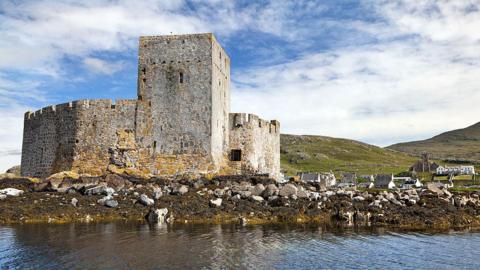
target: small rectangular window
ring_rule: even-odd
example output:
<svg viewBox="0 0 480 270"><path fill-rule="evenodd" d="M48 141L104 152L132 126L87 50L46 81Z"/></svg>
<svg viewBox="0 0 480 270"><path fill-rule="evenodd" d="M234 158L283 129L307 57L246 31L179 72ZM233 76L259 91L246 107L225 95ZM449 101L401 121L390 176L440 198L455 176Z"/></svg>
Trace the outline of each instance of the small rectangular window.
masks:
<svg viewBox="0 0 480 270"><path fill-rule="evenodd" d="M241 161L241 150L237 149L233 149L232 151L231 149L231 158L230 156L231 161Z"/></svg>
<svg viewBox="0 0 480 270"><path fill-rule="evenodd" d="M182 83L184 82L184 76L182 72L180 72L179 77L179 82Z"/></svg>

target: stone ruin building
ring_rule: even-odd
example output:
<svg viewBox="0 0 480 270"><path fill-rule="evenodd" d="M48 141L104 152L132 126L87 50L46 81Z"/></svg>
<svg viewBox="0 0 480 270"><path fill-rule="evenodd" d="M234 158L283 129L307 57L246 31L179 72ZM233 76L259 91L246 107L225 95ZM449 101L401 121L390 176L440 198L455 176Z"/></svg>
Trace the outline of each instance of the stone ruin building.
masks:
<svg viewBox="0 0 480 270"><path fill-rule="evenodd" d="M156 36L140 37L139 50L137 100L112 100L105 99L82 100L51 106L25 114L21 169L22 176L43 177L62 171L72 171L93 175L99 175L116 168L163 176L215 174L267 174L275 179L280 177L280 125L278 121L266 121L252 114L230 112L230 58L212 34L203 34Z"/></svg>

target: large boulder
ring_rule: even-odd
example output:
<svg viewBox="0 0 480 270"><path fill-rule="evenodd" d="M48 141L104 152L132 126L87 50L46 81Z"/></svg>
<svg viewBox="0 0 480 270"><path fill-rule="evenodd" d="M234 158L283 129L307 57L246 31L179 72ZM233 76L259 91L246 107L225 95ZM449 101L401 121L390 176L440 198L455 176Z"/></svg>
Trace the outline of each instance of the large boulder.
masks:
<svg viewBox="0 0 480 270"><path fill-rule="evenodd" d="M166 208L163 208L159 209L151 209L147 216L147 219L150 223L161 224L165 223L167 221L168 209Z"/></svg>
<svg viewBox="0 0 480 270"><path fill-rule="evenodd" d="M96 186L85 190L85 195L105 195L107 196L112 195L116 192L115 191L114 189L103 184Z"/></svg>
<svg viewBox="0 0 480 270"><path fill-rule="evenodd" d="M154 188L153 193L153 198L156 200L160 199L163 195L162 189L158 187L159 188Z"/></svg>
<svg viewBox="0 0 480 270"><path fill-rule="evenodd" d="M444 192L440 189L439 189L435 183L427 183L426 187L427 189L428 190L433 193L438 194L436 195L440 196L444 195Z"/></svg>
<svg viewBox="0 0 480 270"><path fill-rule="evenodd" d="M292 184L285 184L279 191L279 196L285 197L289 197L294 195L297 196L297 194L298 190L296 186Z"/></svg>
<svg viewBox="0 0 480 270"><path fill-rule="evenodd" d="M118 202L116 200L112 199L105 201L104 205L110 208L116 208L118 206Z"/></svg>
<svg viewBox="0 0 480 270"><path fill-rule="evenodd" d="M107 174L105 178L105 182L106 182L108 186L116 190L116 191L120 191L121 190L126 186L127 182L130 183L129 181L125 180L122 176L115 174Z"/></svg>
<svg viewBox="0 0 480 270"><path fill-rule="evenodd" d="M278 187L274 184L268 184L262 194L263 197L265 198L269 198L269 197L278 195L279 191Z"/></svg>
<svg viewBox="0 0 480 270"><path fill-rule="evenodd" d="M20 176L21 172L21 168L20 165L17 165L12 167L8 169L7 169L6 173L11 174L15 176Z"/></svg>
<svg viewBox="0 0 480 270"><path fill-rule="evenodd" d="M9 196L19 196L23 194L24 192L25 191L13 188L5 188L0 190L0 194L6 195Z"/></svg>
<svg viewBox="0 0 480 270"><path fill-rule="evenodd" d="M182 195L188 192L189 191L187 186L185 185L181 185L179 186L175 186L173 189L172 194L177 195Z"/></svg>
<svg viewBox="0 0 480 270"><path fill-rule="evenodd" d="M155 203L153 199L149 198L147 195L143 194L141 194L138 200L138 202L142 204L142 205L149 206L153 205Z"/></svg>
<svg viewBox="0 0 480 270"><path fill-rule="evenodd" d="M209 201L210 206L213 207L220 207L222 203L222 198L215 198L217 199L213 199Z"/></svg>
<svg viewBox="0 0 480 270"><path fill-rule="evenodd" d="M47 180L58 179L62 179L62 180L66 178L77 179L81 178L77 172L69 171L63 171L50 175L47 179Z"/></svg>
<svg viewBox="0 0 480 270"><path fill-rule="evenodd" d="M251 198L252 201L255 202L260 202L264 201L263 197L255 195L252 195Z"/></svg>
<svg viewBox="0 0 480 270"><path fill-rule="evenodd" d="M264 185L260 183L260 184L255 185L251 191L252 196L258 196L262 195L262 194L265 189Z"/></svg>

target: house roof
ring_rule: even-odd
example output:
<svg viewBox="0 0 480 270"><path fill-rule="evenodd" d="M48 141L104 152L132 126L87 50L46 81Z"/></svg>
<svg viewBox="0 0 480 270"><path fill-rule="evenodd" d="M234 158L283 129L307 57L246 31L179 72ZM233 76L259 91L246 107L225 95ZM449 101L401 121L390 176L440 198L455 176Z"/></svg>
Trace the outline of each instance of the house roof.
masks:
<svg viewBox="0 0 480 270"><path fill-rule="evenodd" d="M356 173L346 173L342 174L342 181L340 182L345 183L355 183L356 181Z"/></svg>
<svg viewBox="0 0 480 270"><path fill-rule="evenodd" d="M375 186L388 186L393 180L393 175L391 174L378 174L375 178Z"/></svg>
<svg viewBox="0 0 480 270"><path fill-rule="evenodd" d="M305 181L318 181L320 177L320 174L318 173L299 173L298 175L300 176L300 180Z"/></svg>

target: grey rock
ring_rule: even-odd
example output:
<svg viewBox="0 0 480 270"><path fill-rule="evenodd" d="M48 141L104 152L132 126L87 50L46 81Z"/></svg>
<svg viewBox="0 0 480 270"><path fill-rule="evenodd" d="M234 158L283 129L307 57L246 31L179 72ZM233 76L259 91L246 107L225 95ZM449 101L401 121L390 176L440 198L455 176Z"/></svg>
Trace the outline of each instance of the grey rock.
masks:
<svg viewBox="0 0 480 270"><path fill-rule="evenodd" d="M105 196L102 198L98 200L97 199L97 203L101 205L105 205L106 201L111 200L114 198L110 195L106 195L108 196Z"/></svg>
<svg viewBox="0 0 480 270"><path fill-rule="evenodd" d="M278 195L274 195L269 197L268 196L268 200L269 202L277 200L279 198Z"/></svg>
<svg viewBox="0 0 480 270"><path fill-rule="evenodd" d="M304 199L309 197L309 193L306 191L302 189L303 190L298 190L297 195L298 198L304 198Z"/></svg>
<svg viewBox="0 0 480 270"><path fill-rule="evenodd" d="M223 189L218 188L216 189L215 189L213 193L214 195L215 196L219 198L223 197L225 193L225 190Z"/></svg>
<svg viewBox="0 0 480 270"><path fill-rule="evenodd" d="M426 187L429 191L434 193L440 196L444 195L444 191L440 190L435 183L427 183Z"/></svg>
<svg viewBox="0 0 480 270"><path fill-rule="evenodd" d="M0 201L6 199L7 197L7 195L1 194L0 195Z"/></svg>
<svg viewBox="0 0 480 270"><path fill-rule="evenodd" d="M240 195L242 199L246 199L250 197L251 196L251 192L249 191L240 191L238 194Z"/></svg>
<svg viewBox="0 0 480 270"><path fill-rule="evenodd" d="M109 174L105 176L105 181L109 187L113 188L115 191L119 191L123 189L125 186L126 180L122 177L116 174Z"/></svg>
<svg viewBox="0 0 480 270"><path fill-rule="evenodd" d="M263 197L265 198L269 198L269 197L278 195L279 191L278 187L274 184L270 184L266 186L262 194Z"/></svg>
<svg viewBox="0 0 480 270"><path fill-rule="evenodd" d="M352 200L358 202L363 201L366 199L364 197L360 196L356 196L352 198Z"/></svg>
<svg viewBox="0 0 480 270"><path fill-rule="evenodd" d="M149 198L147 195L144 194L140 195L140 196L138 200L142 205L149 206L153 205L155 203L153 199Z"/></svg>
<svg viewBox="0 0 480 270"><path fill-rule="evenodd" d="M408 199L410 200L406 201L406 203L408 206L412 206L416 204L417 202L417 201L413 199Z"/></svg>
<svg viewBox="0 0 480 270"><path fill-rule="evenodd" d="M168 209L166 208L162 208L160 209L151 209L147 216L147 220L151 223L160 224L167 222Z"/></svg>
<svg viewBox="0 0 480 270"><path fill-rule="evenodd" d="M236 201L242 200L241 199L241 195L239 194L237 194L233 196L232 195L231 200Z"/></svg>
<svg viewBox="0 0 480 270"><path fill-rule="evenodd" d="M161 189L159 188L155 188L153 192L153 198L156 200L160 199L163 195L163 193Z"/></svg>
<svg viewBox="0 0 480 270"><path fill-rule="evenodd" d="M198 189L204 186L204 182L201 180L196 180L198 181L194 181L192 185L193 188Z"/></svg>
<svg viewBox="0 0 480 270"><path fill-rule="evenodd" d="M178 195L183 195L188 192L188 187L185 185L181 185L179 186L174 188L172 192L173 194Z"/></svg>
<svg viewBox="0 0 480 270"><path fill-rule="evenodd" d="M210 200L210 202L209 202L211 207L220 207L222 203L222 199L221 198L218 198Z"/></svg>
<svg viewBox="0 0 480 270"><path fill-rule="evenodd" d="M252 195L251 198L252 201L256 202L260 202L264 201L263 197L256 195Z"/></svg>
<svg viewBox="0 0 480 270"><path fill-rule="evenodd" d="M72 198L71 203L74 207L77 207L78 203L78 199L74 198Z"/></svg>
<svg viewBox="0 0 480 270"><path fill-rule="evenodd" d="M113 188L105 186L106 185L100 185L95 187L87 189L85 192L85 195L104 195L109 196L107 195L112 195L116 192L115 191Z"/></svg>
<svg viewBox="0 0 480 270"><path fill-rule="evenodd" d="M263 192L265 189L264 185L262 184L258 184L254 186L251 192L252 195L256 196L260 196Z"/></svg>
<svg viewBox="0 0 480 270"><path fill-rule="evenodd" d="M25 191L13 188L6 188L1 190L0 189L0 194L6 195L9 196L19 196L23 194L24 192Z"/></svg>
<svg viewBox="0 0 480 270"><path fill-rule="evenodd" d="M21 169L20 165L17 165L12 167L8 169L7 169L6 173L10 173L16 175L16 176L20 176Z"/></svg>
<svg viewBox="0 0 480 270"><path fill-rule="evenodd" d="M104 205L111 208L116 208L118 206L118 202L116 200L112 199L105 201Z"/></svg>
<svg viewBox="0 0 480 270"><path fill-rule="evenodd" d="M319 193L317 192L310 192L309 194L309 198L312 200L316 201L320 199L321 197Z"/></svg>
<svg viewBox="0 0 480 270"><path fill-rule="evenodd" d="M279 195L283 197L291 197L293 195L297 196L297 192L298 190L296 186L292 184L285 184L279 191Z"/></svg>
<svg viewBox="0 0 480 270"><path fill-rule="evenodd" d="M458 207L462 207L466 205L468 201L466 197L464 196L458 196L454 198L454 205Z"/></svg>

